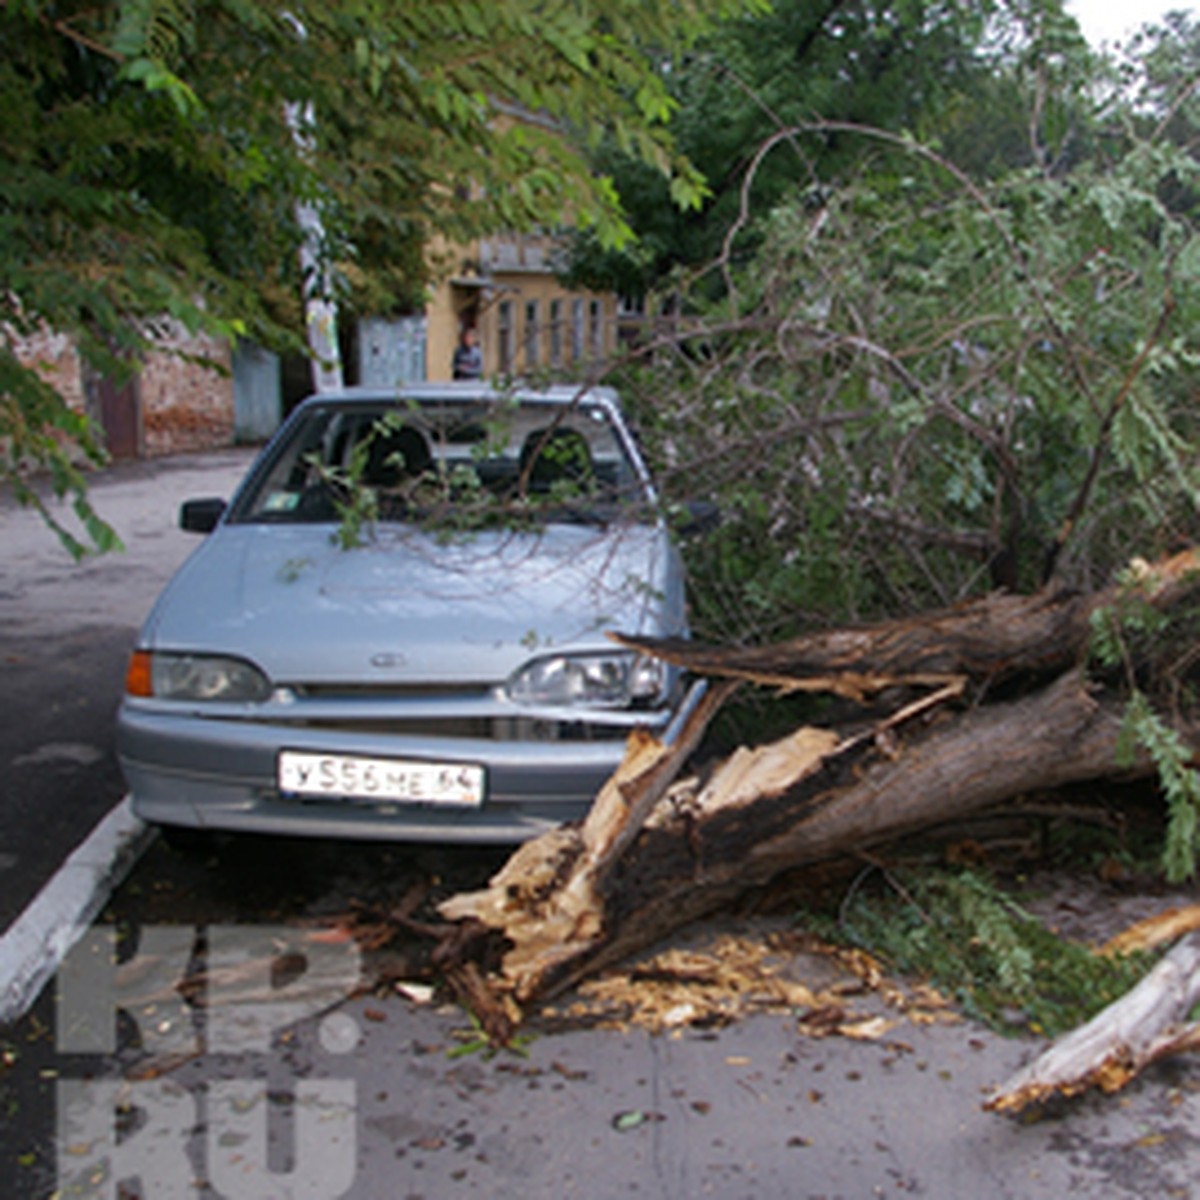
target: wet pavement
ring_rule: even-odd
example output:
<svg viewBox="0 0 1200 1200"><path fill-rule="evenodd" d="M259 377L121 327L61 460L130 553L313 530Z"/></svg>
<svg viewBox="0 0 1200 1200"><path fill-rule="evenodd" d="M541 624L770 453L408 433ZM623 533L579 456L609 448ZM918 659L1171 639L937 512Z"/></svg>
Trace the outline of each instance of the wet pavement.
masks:
<svg viewBox="0 0 1200 1200"><path fill-rule="evenodd" d="M160 589L198 540L178 528L178 505L183 499L198 495L229 495L254 455L252 448L116 465L91 477L91 501L123 539L125 550L75 563L35 512L20 506L0 488L0 762L4 770L0 793L0 929L7 927L100 819L121 799L124 790L113 748L113 727L128 655L139 627ZM66 504L49 502L64 524L73 520Z"/></svg>
<svg viewBox="0 0 1200 1200"><path fill-rule="evenodd" d="M758 1015L717 1030L687 1029L664 1033L532 1022L520 1051L487 1055L460 1009L408 1000L393 991L343 1000L293 1025L273 1029L273 1016L259 1014L271 1039L249 1049L209 1026L206 1054L150 1055L132 1046L109 1056L88 1053L87 1038L61 1050L47 1006L0 1043L17 1062L0 1076L0 1111L5 1112L5 1174L21 1196L114 1195L117 1180L138 1176L144 1196L351 1197L364 1200L460 1197L717 1197L733 1200L888 1197L1085 1198L1190 1197L1196 1194L1200 1074L1185 1061L1154 1069L1122 1098L1088 1097L1030 1123L997 1117L979 1107L988 1090L1031 1053L1030 1041L999 1041L970 1024L901 1028L880 1042L805 1038L787 1015ZM168 1006L161 1002L139 1018L165 1036Z"/></svg>
<svg viewBox="0 0 1200 1200"><path fill-rule="evenodd" d="M1088 1096L1013 1119L984 1112L986 1096L1046 1043L1030 1036L1003 1038L950 1011L932 1019L844 980L846 1005L884 1022L872 1037L811 1036L792 1009L651 1032L569 994L531 1015L515 1050L490 1052L465 1013L427 985L422 942L402 933L382 948L327 935L346 914L394 912L415 885L428 888L429 899L479 885L500 864L502 851L219 838L198 854L153 844L32 1012L0 1039L0 1177L15 1181L20 1197L117 1196L117 1180L139 1176L145 1197L350 1197L354 1200L536 1197L776 1200L922 1196L1046 1200L1200 1196L1200 1063L1185 1057L1155 1065L1118 1097ZM719 932L754 940L790 922L746 915L699 924L671 939L674 946L699 951ZM798 951L785 965L793 978L824 988L833 980L829 963Z"/></svg>

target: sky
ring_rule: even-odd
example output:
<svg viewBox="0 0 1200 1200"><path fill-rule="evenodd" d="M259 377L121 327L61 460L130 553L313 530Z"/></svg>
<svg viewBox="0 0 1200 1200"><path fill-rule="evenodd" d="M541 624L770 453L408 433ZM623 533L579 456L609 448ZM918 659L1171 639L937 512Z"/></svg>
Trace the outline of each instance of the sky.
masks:
<svg viewBox="0 0 1200 1200"><path fill-rule="evenodd" d="M1197 5L1190 0L1124 0L1065 0L1064 8L1076 18L1084 34L1094 46L1104 41L1112 42L1122 40L1130 33L1150 21L1157 20L1164 12L1174 10L1195 11Z"/></svg>

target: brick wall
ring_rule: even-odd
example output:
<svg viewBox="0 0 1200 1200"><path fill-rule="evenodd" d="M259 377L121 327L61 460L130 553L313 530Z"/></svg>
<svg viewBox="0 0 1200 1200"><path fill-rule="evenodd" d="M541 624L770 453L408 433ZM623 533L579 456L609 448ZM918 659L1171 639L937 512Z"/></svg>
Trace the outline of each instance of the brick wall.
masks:
<svg viewBox="0 0 1200 1200"><path fill-rule="evenodd" d="M67 335L44 331L26 338L16 339L17 357L26 366L32 365L37 366L42 377L64 397L72 408L81 411L84 407L84 399L80 361L73 342Z"/></svg>
<svg viewBox="0 0 1200 1200"><path fill-rule="evenodd" d="M190 355L201 355L220 364L222 371L166 353L152 355L140 379L140 392L144 453L149 457L230 446L234 440L234 398L230 354L226 344L209 339L178 337L172 345Z"/></svg>
<svg viewBox="0 0 1200 1200"><path fill-rule="evenodd" d="M225 447L234 443L234 394L229 346L212 338L197 338L177 330L163 341L173 351L151 355L139 380L138 389L142 454L149 457ZM18 357L25 365L33 365L76 411L89 411L79 356L69 336L46 331L18 340ZM218 367L207 367L196 358L212 360ZM99 420L94 402L90 411ZM181 359L178 351L190 357Z"/></svg>

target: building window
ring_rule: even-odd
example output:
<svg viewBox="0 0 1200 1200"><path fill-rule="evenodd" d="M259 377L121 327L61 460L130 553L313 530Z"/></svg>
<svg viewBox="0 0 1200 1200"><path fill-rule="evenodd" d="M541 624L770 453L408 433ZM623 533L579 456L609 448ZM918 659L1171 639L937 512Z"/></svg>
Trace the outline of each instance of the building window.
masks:
<svg viewBox="0 0 1200 1200"><path fill-rule="evenodd" d="M540 314L540 305L538 300L530 300L525 303L524 351L525 369L530 370L538 366L540 361L540 341L541 337Z"/></svg>
<svg viewBox="0 0 1200 1200"><path fill-rule="evenodd" d="M558 299L552 299L549 305L549 352L551 366L558 367L562 366L563 356L562 301Z"/></svg>
<svg viewBox="0 0 1200 1200"><path fill-rule="evenodd" d="M572 360L577 362L583 358L584 334L584 303L582 299L574 299L572 303L571 326L571 354Z"/></svg>
<svg viewBox="0 0 1200 1200"><path fill-rule="evenodd" d="M498 369L501 374L512 374L514 365L515 350L513 301L504 300L499 303L498 310Z"/></svg>
<svg viewBox="0 0 1200 1200"><path fill-rule="evenodd" d="M604 348L603 339L603 313L601 300L592 298L589 302L589 349L592 356L598 358L602 356Z"/></svg>

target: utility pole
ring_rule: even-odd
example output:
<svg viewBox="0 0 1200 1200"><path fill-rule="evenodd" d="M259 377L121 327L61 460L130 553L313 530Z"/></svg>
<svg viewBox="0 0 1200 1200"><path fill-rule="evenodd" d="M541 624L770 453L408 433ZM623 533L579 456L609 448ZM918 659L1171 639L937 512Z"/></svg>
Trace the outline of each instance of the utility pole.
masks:
<svg viewBox="0 0 1200 1200"><path fill-rule="evenodd" d="M311 366L314 389L318 391L341 390L344 382L337 331L337 307L330 294L328 276L321 263L319 249L323 233L323 226L318 205L302 202L297 205L297 217L304 234L300 252L304 292L304 304L307 338L312 356Z"/></svg>
<svg viewBox="0 0 1200 1200"><path fill-rule="evenodd" d="M303 232L300 254L307 340L310 349L312 378L315 391L339 390L345 386L337 332L337 311L321 251L324 229L319 203L302 201L296 205L296 216ZM307 154L315 142L315 120L311 103L302 105L288 104L286 118L301 154ZM302 41L308 37L303 23L291 12L284 15Z"/></svg>

